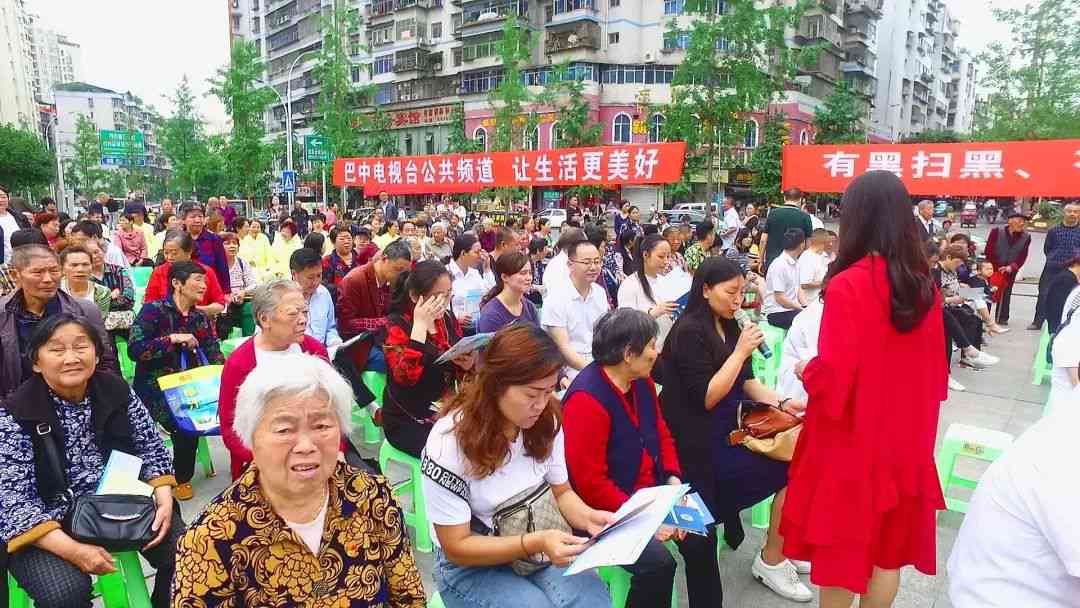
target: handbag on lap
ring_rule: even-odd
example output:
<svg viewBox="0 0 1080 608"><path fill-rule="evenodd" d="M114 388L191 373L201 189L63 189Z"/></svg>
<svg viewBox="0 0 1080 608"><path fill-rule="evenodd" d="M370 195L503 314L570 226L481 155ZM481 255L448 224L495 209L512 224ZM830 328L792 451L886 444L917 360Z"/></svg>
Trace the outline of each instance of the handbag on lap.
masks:
<svg viewBox="0 0 1080 608"><path fill-rule="evenodd" d="M752 451L780 461L790 462L803 424L802 419L775 406L765 403L750 401L740 401L736 411L737 428L729 434L729 444L733 446L741 445Z"/></svg>

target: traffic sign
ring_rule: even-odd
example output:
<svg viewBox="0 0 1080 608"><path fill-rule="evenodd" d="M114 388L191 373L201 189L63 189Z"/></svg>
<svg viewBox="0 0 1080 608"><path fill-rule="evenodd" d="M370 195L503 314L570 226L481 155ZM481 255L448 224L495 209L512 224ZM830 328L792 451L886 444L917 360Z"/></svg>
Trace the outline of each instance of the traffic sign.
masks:
<svg viewBox="0 0 1080 608"><path fill-rule="evenodd" d="M141 167L145 167L147 164L147 160L145 156L141 156L133 159L129 159L121 156L102 156L101 160L101 164L105 166L120 166L135 165Z"/></svg>
<svg viewBox="0 0 1080 608"><path fill-rule="evenodd" d="M296 192L296 171L284 170L281 177L281 187L283 192L288 193Z"/></svg>
<svg viewBox="0 0 1080 608"><path fill-rule="evenodd" d="M308 162L330 162L334 160L330 148L329 142L326 137L315 135L306 135L304 138L305 157Z"/></svg>
<svg viewBox="0 0 1080 608"><path fill-rule="evenodd" d="M121 157L145 155L145 146L143 133L139 131L111 130L101 130L99 134L101 153L103 157Z"/></svg>

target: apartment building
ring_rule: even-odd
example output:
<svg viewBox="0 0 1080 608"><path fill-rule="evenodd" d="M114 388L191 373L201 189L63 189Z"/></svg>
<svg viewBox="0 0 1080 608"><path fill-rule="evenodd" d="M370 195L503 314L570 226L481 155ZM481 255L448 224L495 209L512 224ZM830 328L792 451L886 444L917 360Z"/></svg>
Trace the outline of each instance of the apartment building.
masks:
<svg viewBox="0 0 1080 608"><path fill-rule="evenodd" d="M53 30L35 18L33 33L33 86L35 98L40 102L53 103L53 90L57 85L83 80L81 46L66 36Z"/></svg>
<svg viewBox="0 0 1080 608"><path fill-rule="evenodd" d="M54 88L55 106L57 122L56 137L61 159L65 160L73 158L73 146L77 136L77 124L80 114L92 119L98 131L121 131L133 128L142 134L145 154L134 161L137 166L144 167L154 176L164 176L171 169L158 141L158 131L163 119L138 97L129 92L123 93L79 82L59 84ZM117 170L125 166L126 159L104 156L103 169Z"/></svg>
<svg viewBox="0 0 1080 608"><path fill-rule="evenodd" d="M0 124L11 124L35 131L38 120L38 112L34 97L31 54L32 38L29 27L30 17L24 5L24 0L0 0L0 84Z"/></svg>

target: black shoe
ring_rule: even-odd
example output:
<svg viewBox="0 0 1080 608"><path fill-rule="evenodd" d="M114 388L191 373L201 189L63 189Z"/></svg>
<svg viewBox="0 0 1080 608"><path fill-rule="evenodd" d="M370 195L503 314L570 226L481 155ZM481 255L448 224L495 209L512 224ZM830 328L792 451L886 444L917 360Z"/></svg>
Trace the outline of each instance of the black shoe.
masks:
<svg viewBox="0 0 1080 608"><path fill-rule="evenodd" d="M1025 329L1032 331L1037 331L1041 329L1041 324L1032 323Z"/></svg>

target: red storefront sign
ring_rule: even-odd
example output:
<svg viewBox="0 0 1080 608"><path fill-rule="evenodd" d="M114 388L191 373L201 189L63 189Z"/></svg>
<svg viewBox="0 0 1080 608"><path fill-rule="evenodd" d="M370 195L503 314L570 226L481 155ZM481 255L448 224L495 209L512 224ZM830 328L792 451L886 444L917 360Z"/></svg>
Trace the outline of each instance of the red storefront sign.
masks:
<svg viewBox="0 0 1080 608"><path fill-rule="evenodd" d="M842 192L854 178L870 170L890 170L901 178L912 195L995 196L1029 197L1042 196L1080 196L1080 140L1050 140L1046 141L980 142L952 144L801 145L784 145L782 161L783 188L797 187L808 192Z"/></svg>
<svg viewBox="0 0 1080 608"><path fill-rule="evenodd" d="M678 181L682 175L685 157L685 142L558 149L537 151L377 158L345 158L335 160L333 177L335 186L363 187L368 196L384 190L391 194L462 193L477 192L484 188L506 187L595 185L610 186L629 184L666 184Z"/></svg>
<svg viewBox="0 0 1080 608"><path fill-rule="evenodd" d="M405 110L389 112L390 121L393 129L430 125L443 124L451 122L454 108L451 104L411 110Z"/></svg>

